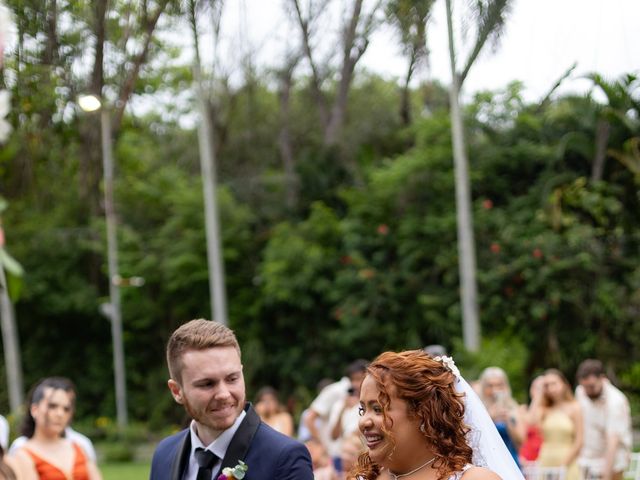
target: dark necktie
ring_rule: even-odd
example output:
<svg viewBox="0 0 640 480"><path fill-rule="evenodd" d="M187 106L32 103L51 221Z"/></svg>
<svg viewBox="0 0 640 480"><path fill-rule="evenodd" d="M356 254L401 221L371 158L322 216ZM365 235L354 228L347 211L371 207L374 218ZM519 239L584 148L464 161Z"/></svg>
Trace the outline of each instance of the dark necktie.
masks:
<svg viewBox="0 0 640 480"><path fill-rule="evenodd" d="M212 480L212 471L213 465L217 462L218 458L213 452L206 450L202 448L196 448L195 453L195 458L197 462L199 467L197 475L196 480Z"/></svg>

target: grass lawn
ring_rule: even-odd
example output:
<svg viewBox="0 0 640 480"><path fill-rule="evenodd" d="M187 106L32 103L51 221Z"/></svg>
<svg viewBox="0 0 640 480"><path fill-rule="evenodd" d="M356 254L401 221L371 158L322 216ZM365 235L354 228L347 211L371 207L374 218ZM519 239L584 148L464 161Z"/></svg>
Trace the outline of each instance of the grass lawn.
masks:
<svg viewBox="0 0 640 480"><path fill-rule="evenodd" d="M100 463L99 468L102 474L104 480L144 480L149 478L150 464L145 462L111 462L109 463Z"/></svg>

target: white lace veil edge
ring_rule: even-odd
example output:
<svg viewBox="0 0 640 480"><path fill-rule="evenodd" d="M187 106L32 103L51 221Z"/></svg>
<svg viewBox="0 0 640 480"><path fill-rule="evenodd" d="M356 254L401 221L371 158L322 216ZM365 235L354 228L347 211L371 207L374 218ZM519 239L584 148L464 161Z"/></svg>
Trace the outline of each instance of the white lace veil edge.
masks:
<svg viewBox="0 0 640 480"><path fill-rule="evenodd" d="M476 393L461 375L456 375L455 387L457 392L464 394L465 410L464 421L470 429L467 440L473 451L472 463L477 466L485 467L499 475L504 480L524 480L523 475L503 441L484 405Z"/></svg>

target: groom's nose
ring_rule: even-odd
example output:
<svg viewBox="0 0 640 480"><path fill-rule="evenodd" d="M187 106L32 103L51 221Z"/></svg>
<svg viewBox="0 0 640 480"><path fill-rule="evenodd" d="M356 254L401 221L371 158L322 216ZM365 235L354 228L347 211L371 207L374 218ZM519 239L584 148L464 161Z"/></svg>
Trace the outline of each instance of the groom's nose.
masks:
<svg viewBox="0 0 640 480"><path fill-rule="evenodd" d="M230 391L228 387L224 382L220 382L214 394L214 398L218 400L221 399L225 399L231 396Z"/></svg>

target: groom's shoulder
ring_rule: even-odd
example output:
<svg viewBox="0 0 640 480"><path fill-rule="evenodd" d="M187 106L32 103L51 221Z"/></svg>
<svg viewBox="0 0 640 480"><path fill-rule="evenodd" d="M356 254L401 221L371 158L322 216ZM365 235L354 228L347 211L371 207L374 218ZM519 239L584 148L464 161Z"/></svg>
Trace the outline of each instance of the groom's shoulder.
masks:
<svg viewBox="0 0 640 480"><path fill-rule="evenodd" d="M276 431L267 425L261 422L256 432L245 460L248 465L254 465L263 475L251 478L282 478L288 480L313 480L313 469L310 455L305 445L295 439Z"/></svg>
<svg viewBox="0 0 640 480"><path fill-rule="evenodd" d="M299 441L293 438L279 432L263 422L260 422L252 443L253 446L257 446L268 449L272 452L281 451L289 451L301 449L303 452L307 452L306 447Z"/></svg>
<svg viewBox="0 0 640 480"><path fill-rule="evenodd" d="M170 452L175 450L182 442L190 430L187 428L169 436L164 438L160 441L156 447L154 456L157 455L162 455Z"/></svg>

